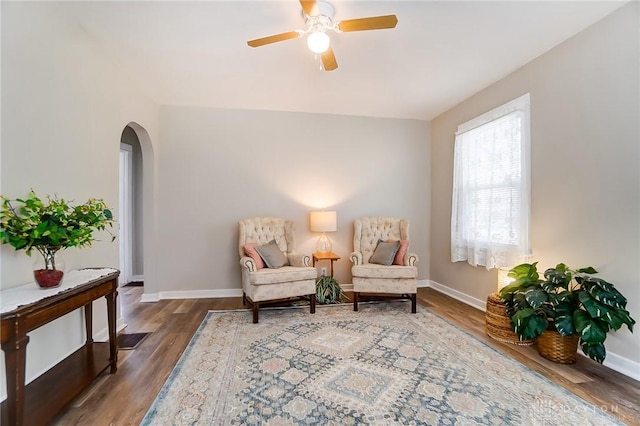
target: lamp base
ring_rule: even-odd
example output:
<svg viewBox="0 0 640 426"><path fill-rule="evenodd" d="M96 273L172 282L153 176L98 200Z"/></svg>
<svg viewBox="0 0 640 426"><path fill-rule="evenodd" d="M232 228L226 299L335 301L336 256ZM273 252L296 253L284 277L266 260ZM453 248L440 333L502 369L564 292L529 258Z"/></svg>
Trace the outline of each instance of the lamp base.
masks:
<svg viewBox="0 0 640 426"><path fill-rule="evenodd" d="M332 246L331 242L328 238L324 232L321 237L318 240L316 246L316 251L321 253L330 252L332 251Z"/></svg>

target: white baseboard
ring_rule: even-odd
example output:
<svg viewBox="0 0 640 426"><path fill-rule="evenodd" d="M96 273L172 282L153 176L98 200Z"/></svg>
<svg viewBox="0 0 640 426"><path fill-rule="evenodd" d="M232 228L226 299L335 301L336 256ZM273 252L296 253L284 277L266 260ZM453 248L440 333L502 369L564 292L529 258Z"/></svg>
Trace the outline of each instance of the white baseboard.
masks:
<svg viewBox="0 0 640 426"><path fill-rule="evenodd" d="M132 282L144 282L144 275L133 275L131 278Z"/></svg>
<svg viewBox="0 0 640 426"><path fill-rule="evenodd" d="M417 283L417 288L426 288L430 287L430 281L428 280L418 280Z"/></svg>
<svg viewBox="0 0 640 426"><path fill-rule="evenodd" d="M635 380L640 381L640 363L633 361L623 357L611 352L607 351L606 358L602 364L610 368ZM587 357L579 347L578 349L578 354Z"/></svg>
<svg viewBox="0 0 640 426"><path fill-rule="evenodd" d="M142 303L153 302L157 302L162 299L159 298L159 293L143 293L141 296L140 302Z"/></svg>
<svg viewBox="0 0 640 426"><path fill-rule="evenodd" d="M101 342L107 342L109 339L108 331L108 327L106 327L94 334L93 339L94 341ZM116 334L124 329L127 325L124 321L122 317L121 317L117 319L116 324Z"/></svg>
<svg viewBox="0 0 640 426"><path fill-rule="evenodd" d="M349 284L340 284L341 289L346 292L349 291L349 292L353 291L353 284L351 283L347 283Z"/></svg>
<svg viewBox="0 0 640 426"><path fill-rule="evenodd" d="M428 285L426 286L434 289L441 293L442 293L482 311L486 311L486 301L477 299L459 291L455 290L436 282L432 280L428 280Z"/></svg>
<svg viewBox="0 0 640 426"><path fill-rule="evenodd" d="M144 293L141 297L141 302L156 302L160 300L181 299L219 298L232 297L242 297L242 289L211 289L209 290L198 290L176 291L166 291L155 293Z"/></svg>
<svg viewBox="0 0 640 426"><path fill-rule="evenodd" d="M611 352L607 351L607 355L603 364L610 368L635 380L640 381L640 363L628 359ZM430 280L428 286L444 294L478 309L486 313L486 301L482 301L467 295L454 289L452 289L434 281ZM586 357L579 347L578 354Z"/></svg>

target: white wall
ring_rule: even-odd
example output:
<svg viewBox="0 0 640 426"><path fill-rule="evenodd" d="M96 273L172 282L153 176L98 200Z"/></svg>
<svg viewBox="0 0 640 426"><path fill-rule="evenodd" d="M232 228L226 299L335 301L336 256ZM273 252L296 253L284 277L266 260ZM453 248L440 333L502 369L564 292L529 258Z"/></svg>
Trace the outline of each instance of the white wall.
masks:
<svg viewBox="0 0 640 426"><path fill-rule="evenodd" d="M628 308L635 319L640 320L640 182L640 134L638 123L640 113L639 2L633 2L551 50L505 78L475 95L432 121L432 200L431 279L483 302L488 294L496 290L496 272L450 261L450 223L454 133L458 125L527 92L531 93L532 192L531 227L532 261L538 261L542 270L561 262L576 268L591 265L599 271L601 277L613 283L629 300ZM632 334L626 329L610 334L605 343L608 353L607 361L640 378L640 333Z"/></svg>
<svg viewBox="0 0 640 426"><path fill-rule="evenodd" d="M2 68L1 193L12 198L25 196L32 187L39 195L54 194L80 203L91 197L103 198L118 216L118 158L120 136L127 123L134 121L142 125L154 136L156 129L157 107L141 96L114 64L103 55L100 45L93 42L78 25L69 22L58 14L55 4L22 2L2 2ZM32 333L27 352L27 379L32 379L80 346L83 341L83 323L79 310ZM111 243L107 233L89 249L69 249L63 253L68 269L96 266L118 267L118 243ZM32 259L4 244L0 250L2 269L0 287L5 289L32 281ZM94 334L106 329L106 302L94 302ZM5 394L4 366L2 366L1 391Z"/></svg>
<svg viewBox="0 0 640 426"><path fill-rule="evenodd" d="M296 221L297 253L312 253L319 235L308 232L308 212L322 208L336 209L338 217L338 231L329 235L333 243L333 250L343 258L335 264L337 279L342 283L351 283L349 255L352 251L353 219L368 215L388 215L410 219L411 249L420 256L419 279L428 279L429 262L429 124L424 121L278 112L225 110L185 107L162 107L160 117L163 150L159 158L159 241L162 247L158 265L159 289L150 289L145 284L145 292L226 289L241 289L237 221L243 218L258 216L278 216Z"/></svg>

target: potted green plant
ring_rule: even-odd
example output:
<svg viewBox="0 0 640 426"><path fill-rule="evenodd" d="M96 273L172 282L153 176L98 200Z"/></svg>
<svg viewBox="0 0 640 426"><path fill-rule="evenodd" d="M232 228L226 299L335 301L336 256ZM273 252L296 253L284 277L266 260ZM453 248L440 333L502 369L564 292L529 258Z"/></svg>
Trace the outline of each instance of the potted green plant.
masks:
<svg viewBox="0 0 640 426"><path fill-rule="evenodd" d="M331 276L323 275L316 279L316 301L320 304L331 304L340 303L347 298L337 280Z"/></svg>
<svg viewBox="0 0 640 426"><path fill-rule="evenodd" d="M16 250L24 250L29 257L34 248L42 255L45 267L34 270L34 276L39 285L44 288L59 286L63 276L63 271L57 268L55 256L59 250L71 247L89 247L94 240L93 231L105 230L113 225L113 215L103 200L91 198L84 204L73 206L67 201L56 196L47 196L45 201L41 200L32 189L26 199L19 199L11 200L4 196L0 196L2 203L0 210L0 243L12 245ZM14 206L20 202L20 207ZM112 234L112 241L116 238Z"/></svg>
<svg viewBox="0 0 640 426"><path fill-rule="evenodd" d="M574 270L561 263L545 271L543 280L537 273L537 262L532 264L521 264L510 270L509 274L515 281L500 290L500 296L505 302L513 329L521 340L536 338L548 330L555 330L562 336L576 336L576 351L578 339L583 352L592 359L600 363L604 361L606 354L604 343L608 332L619 330L624 324L632 332L635 321L626 309L627 299L610 283L600 278L593 277L597 272L592 266Z"/></svg>

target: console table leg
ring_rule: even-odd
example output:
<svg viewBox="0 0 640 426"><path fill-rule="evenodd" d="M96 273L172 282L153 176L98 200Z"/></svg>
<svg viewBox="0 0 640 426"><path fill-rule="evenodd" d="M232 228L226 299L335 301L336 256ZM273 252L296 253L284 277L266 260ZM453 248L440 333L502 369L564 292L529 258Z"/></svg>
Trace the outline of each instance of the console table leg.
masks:
<svg viewBox="0 0 640 426"><path fill-rule="evenodd" d="M112 374L116 373L117 369L117 349L116 326L115 320L116 316L116 306L115 302L117 294L117 290L114 290L114 292L106 295L107 305L108 322L109 336L110 358L110 373Z"/></svg>
<svg viewBox="0 0 640 426"><path fill-rule="evenodd" d="M93 317L92 310L92 302L90 302L84 306L85 324L86 340L86 344L89 345L93 343L92 334L92 328L93 330L92 321Z"/></svg>
<svg viewBox="0 0 640 426"><path fill-rule="evenodd" d="M13 338L2 344L2 349L5 354L5 367L7 387L7 420L8 424L21 426L24 422L25 390L26 345L29 343L29 336L23 335L16 338Z"/></svg>

